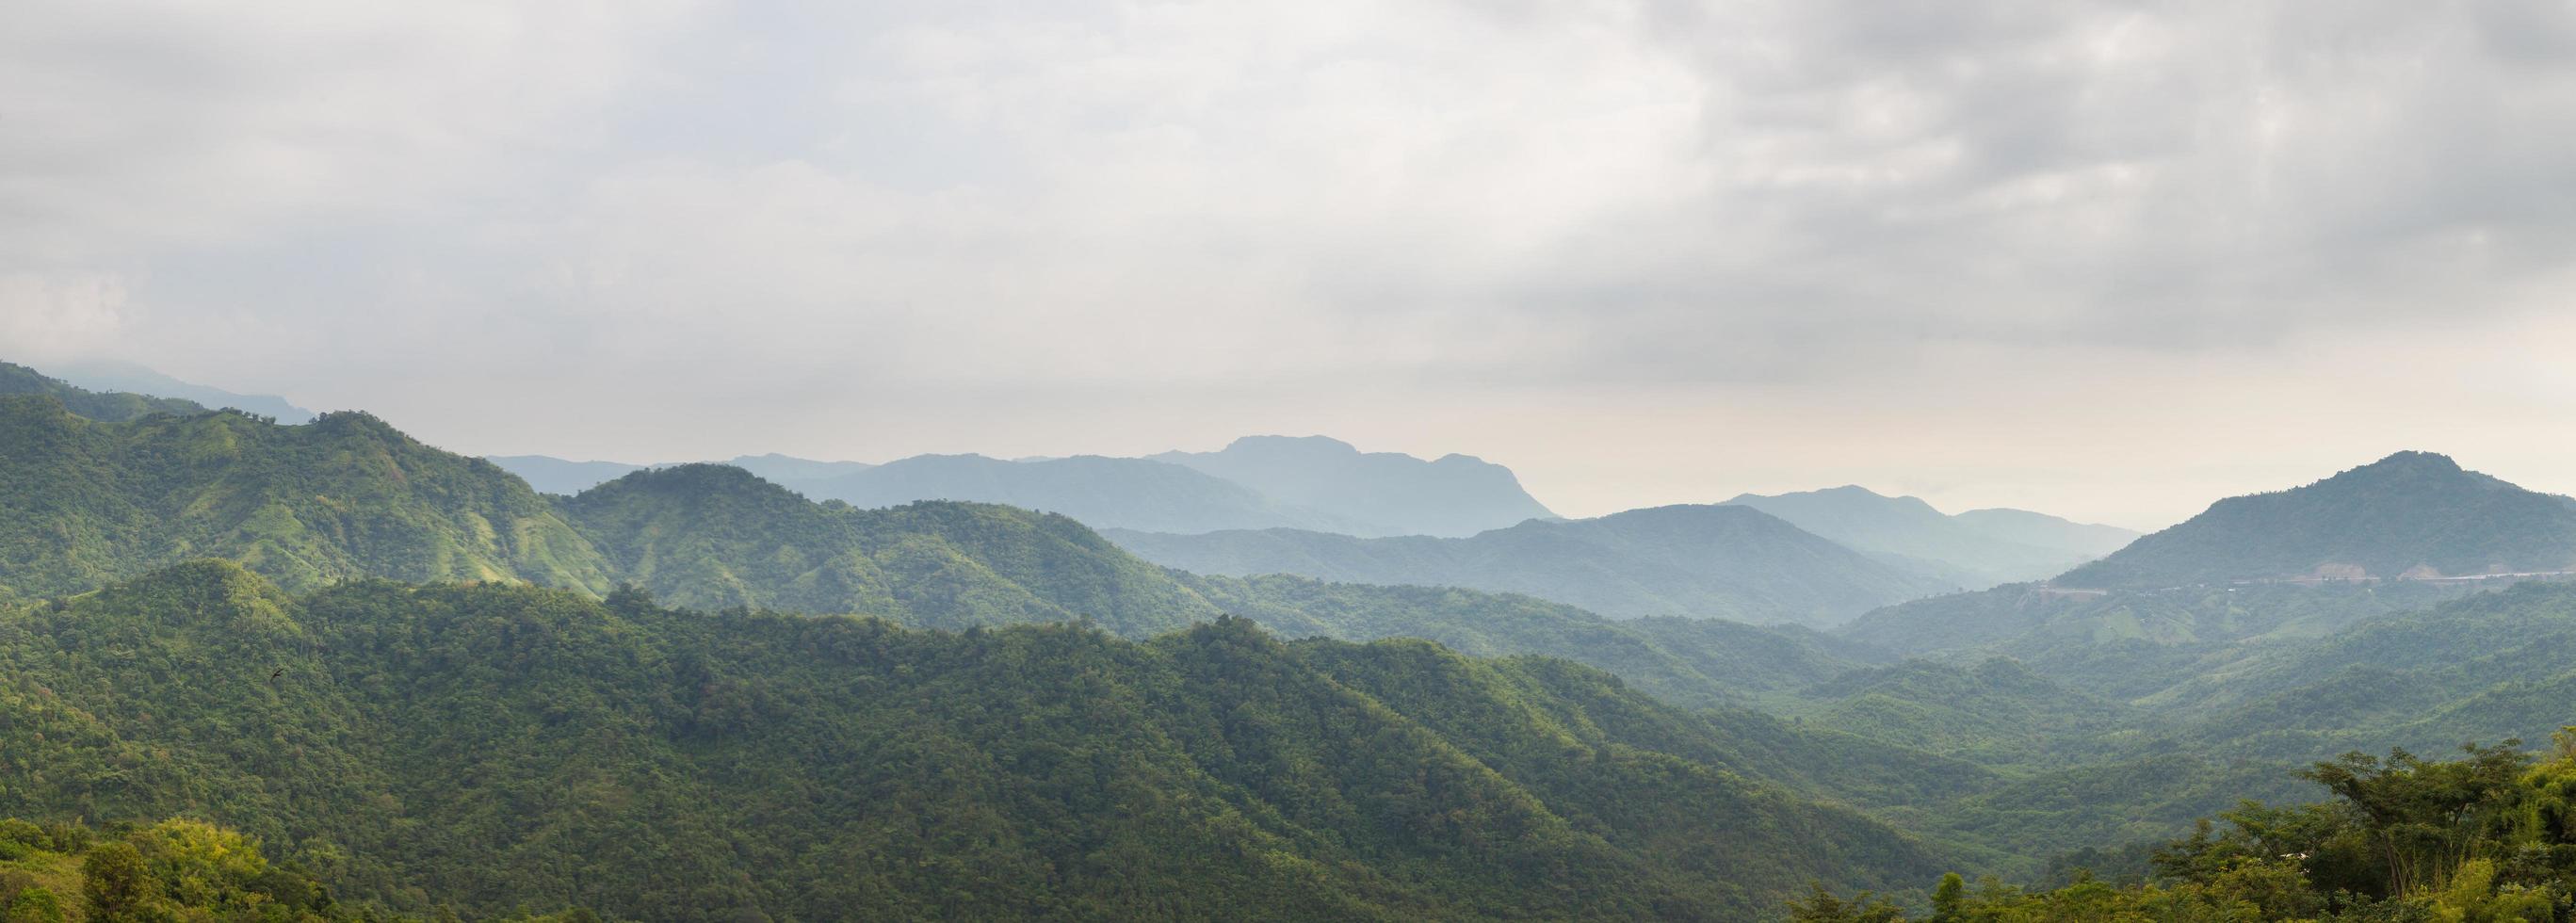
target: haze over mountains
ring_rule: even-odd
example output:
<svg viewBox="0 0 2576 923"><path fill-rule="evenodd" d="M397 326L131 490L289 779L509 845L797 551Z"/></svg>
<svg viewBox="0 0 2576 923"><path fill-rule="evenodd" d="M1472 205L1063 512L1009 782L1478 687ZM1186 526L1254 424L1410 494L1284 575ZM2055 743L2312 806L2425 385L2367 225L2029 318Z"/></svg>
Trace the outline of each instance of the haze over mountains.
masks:
<svg viewBox="0 0 2576 923"><path fill-rule="evenodd" d="M2007 509L1973 510L1953 517L1912 496L1887 497L1855 485L1823 490L1765 496L1745 493L1725 502L1764 511L1818 535L1926 575L1949 579L1967 589L1982 589L1996 584L2046 578L2125 546L2139 534L2119 527L2077 523L2043 514Z"/></svg>
<svg viewBox="0 0 2576 923"><path fill-rule="evenodd" d="M973 455L921 455L882 464L813 461L776 455L738 457L727 462L815 499L835 499L861 506L885 506L928 499L1001 503L1069 515L1097 527L1192 533L1245 528L1297 527L1361 535L1463 535L1553 515L1525 492L1508 469L1456 454L1429 461L1395 453L1362 453L1346 443L1322 437L1245 437L1214 453L1169 452L1146 458L1088 456L1010 460ZM498 456L491 459L547 493L571 494L645 466L610 462L575 462L543 456Z"/></svg>
<svg viewBox="0 0 2576 923"><path fill-rule="evenodd" d="M1589 520L1529 522L1460 539L1420 537L1368 538L1284 529L1175 535L1109 529L1104 535L1148 560L1191 572L1236 575L1289 573L1342 582L1441 585L1534 595L1617 617L1676 616L1827 626L1890 603L1949 592L1957 586L1882 562L1811 534L1754 508L1722 506L1676 506L1631 511Z"/></svg>
<svg viewBox="0 0 2576 923"><path fill-rule="evenodd" d="M2543 736L2566 721L2576 588L2523 579L2568 554L2568 502L2407 452L2300 488L2236 499L2062 576L1966 593L1926 569L2015 566L2042 548L2088 555L2120 534L2014 510L1959 514L1854 488L1520 523L1463 537L1370 537L1278 528L1182 534L1096 529L1074 517L988 503L817 500L778 482L852 480L896 467L769 457L630 470L572 495L545 495L494 463L438 450L363 412L289 425L173 399L92 390L0 366L0 770L0 816L206 817L256 833L347 895L397 908L587 906L645 919L695 919L705 907L826 917L851 906L898 918L967 906L1001 916L1433 919L1765 919L1809 882L1910 891L1947 869L2043 884L2066 863L2143 875L2145 851L2240 798L2314 798L2295 768L2348 750ZM1306 500L1455 469L1493 498L1491 465L1382 460L1308 440L1245 440L1244 455L1360 459L1323 486L1230 471ZM1251 491L1194 465L1139 459L974 460L1007 476L1148 465Z"/></svg>

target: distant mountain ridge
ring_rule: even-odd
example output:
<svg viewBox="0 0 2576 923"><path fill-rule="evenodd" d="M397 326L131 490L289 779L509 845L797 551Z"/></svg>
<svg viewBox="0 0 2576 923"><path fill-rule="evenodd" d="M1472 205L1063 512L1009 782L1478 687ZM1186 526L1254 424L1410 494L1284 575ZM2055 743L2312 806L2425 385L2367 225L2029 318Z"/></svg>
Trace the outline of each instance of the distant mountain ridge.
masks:
<svg viewBox="0 0 2576 923"><path fill-rule="evenodd" d="M284 426L233 411L163 412L109 424L70 413L55 393L0 396L0 520L0 601L61 597L199 557L229 558L296 592L358 579L531 582L601 594L632 583L670 602L708 610L739 608L879 616L912 626L950 628L1084 620L1129 637L1145 637L1233 612L1281 630L1363 641L1394 636L1431 637L1482 654L1551 654L1612 670L1669 699L1706 706L1805 681L1875 655L1824 639L1722 622L1617 622L1565 605L1460 590L1316 583L1289 577L1252 580L1180 574L1143 562L1067 517L983 504L927 501L878 510L808 500L737 467L704 464L635 471L575 497L544 497L493 464L425 446L366 414L332 413L306 426ZM104 406L123 413L135 395L107 395Z"/></svg>
<svg viewBox="0 0 2576 923"><path fill-rule="evenodd" d="M2289 490L2222 499L2190 520L2145 537L2118 552L2060 575L2052 583L2069 588L2140 589L2253 581L2333 579L2393 579L2576 570L2576 509L2566 498L2532 491L2462 467L2445 455L2407 451Z"/></svg>
<svg viewBox="0 0 2576 923"><path fill-rule="evenodd" d="M111 361L86 361L55 366L50 371L69 382L94 391L125 392L188 400L209 408L229 408L268 417L289 425L310 422L318 416L315 412L295 405L276 395L248 395L181 380L135 363Z"/></svg>
<svg viewBox="0 0 2576 923"><path fill-rule="evenodd" d="M1189 467L1246 486L1281 503L1310 510L1351 525L1344 532L1361 536L1422 535L1461 537L1530 520L1556 518L1550 510L1527 494L1509 468L1454 452L1429 461L1398 453L1362 453L1350 444L1326 437L1246 436L1213 453L1165 452L1148 458Z"/></svg>
<svg viewBox="0 0 2576 923"><path fill-rule="evenodd" d="M208 408L187 400L130 393L91 391L20 365L0 361L0 395L39 395L54 398L71 413L85 418L113 422L123 422L154 414L187 415L204 413Z"/></svg>
<svg viewBox="0 0 2576 923"><path fill-rule="evenodd" d="M815 461L781 455L743 456L726 462L812 498L875 508L929 499L997 503L1068 515L1096 527L1193 534L1234 529L1298 528L1365 536L1421 535L1460 536L1554 515L1525 492L1508 468L1455 454L1428 461L1397 453L1363 453L1346 443L1324 437L1259 437L1240 438L1221 452L1169 452L1145 458L1081 456L1005 460L970 454L914 456L881 464ZM600 461L576 462L544 456L493 456L490 460L528 480L542 492L569 495L650 465Z"/></svg>
<svg viewBox="0 0 2576 923"><path fill-rule="evenodd" d="M1673 616L1821 626L1835 624L1879 606L1952 590L1957 587L1898 568L1809 533L1752 507L1689 505L1635 510L1589 520L1536 520L1466 538L1397 537L1372 539L1296 530L1233 531L1188 536L1107 529L1108 538L1146 559L1185 571L1226 575L1282 573L1355 583L1443 585L1538 596L1615 617Z"/></svg>
<svg viewBox="0 0 2576 923"><path fill-rule="evenodd" d="M1855 485L1828 489L1775 495L1742 494L1725 502L1761 509L1808 531L1914 571L1954 582L1973 590L2013 582L2048 578L2077 564L2114 551L2137 537L2135 532L2110 526L2084 524L2023 510L1985 509L1950 516L1913 496L1888 497Z"/></svg>

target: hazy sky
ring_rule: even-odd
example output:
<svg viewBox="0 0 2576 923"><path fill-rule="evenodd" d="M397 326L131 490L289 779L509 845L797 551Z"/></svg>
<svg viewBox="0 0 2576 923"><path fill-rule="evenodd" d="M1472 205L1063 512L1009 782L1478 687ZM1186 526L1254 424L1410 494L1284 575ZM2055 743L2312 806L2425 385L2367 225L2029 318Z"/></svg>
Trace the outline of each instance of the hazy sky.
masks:
<svg viewBox="0 0 2576 923"><path fill-rule="evenodd" d="M651 460L770 452L874 460L935 450L1011 455L1211 448L1242 432L1329 433L1372 449L1473 454L1514 466L1533 493L1565 514L1856 482L1956 509L2001 503L2145 527L2185 517L2216 496L2297 484L2404 447L2436 450L2535 488L2576 492L2576 6L2562 0L1616 2L1331 0L999 3L389 2L232 3L0 0L0 358L31 363L114 356L216 386L369 411L454 450Z"/></svg>

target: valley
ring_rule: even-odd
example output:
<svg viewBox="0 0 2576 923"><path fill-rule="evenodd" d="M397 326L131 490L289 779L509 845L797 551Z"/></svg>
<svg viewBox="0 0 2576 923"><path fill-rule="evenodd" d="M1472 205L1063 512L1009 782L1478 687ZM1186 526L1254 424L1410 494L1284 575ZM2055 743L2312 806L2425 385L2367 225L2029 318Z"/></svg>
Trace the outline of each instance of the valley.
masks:
<svg viewBox="0 0 2576 923"><path fill-rule="evenodd" d="M2291 804L2330 796L2301 769L2351 753L2428 753L2551 737L2576 699L2576 585L2537 565L2576 553L2576 508L2427 455L2408 453L2253 501L2239 498L2043 580L1965 589L1933 574L1991 568L2002 539L1940 544L1970 532L1922 502L1835 493L1918 524L1843 544L1747 502L1526 521L1456 537L1356 535L1282 528L1178 533L1093 528L1078 517L911 491L876 504L807 496L735 464L635 466L571 495L541 493L503 467L427 446L372 415L335 411L299 425L152 396L86 391L21 368L0 390L0 814L49 823L195 818L248 834L343 897L407 914L589 911L627 919L685 918L676 908L800 917L1235 915L1351 919L1773 919L1819 885L1925 902L1945 872L2036 886L2151 875L2150 854L2247 798ZM2057 521L2046 528L2107 547L2114 534ZM2368 562L2349 580L2308 576L2339 562ZM826 478L892 467L797 466Z"/></svg>

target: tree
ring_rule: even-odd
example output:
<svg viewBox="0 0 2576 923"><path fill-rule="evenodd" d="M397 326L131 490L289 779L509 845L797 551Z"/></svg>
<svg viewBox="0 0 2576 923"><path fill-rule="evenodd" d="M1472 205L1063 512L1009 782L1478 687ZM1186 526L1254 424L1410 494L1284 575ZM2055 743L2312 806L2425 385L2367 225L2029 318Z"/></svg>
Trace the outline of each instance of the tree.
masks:
<svg viewBox="0 0 2576 923"><path fill-rule="evenodd" d="M123 842L108 842L92 848L83 861L83 889L92 921L115 921L132 919L151 894L152 884L141 853L133 845Z"/></svg>
<svg viewBox="0 0 2576 923"><path fill-rule="evenodd" d="M1966 885L1963 877L1955 872L1949 872L1942 877L1932 897L1933 910L1932 923L1958 923L1964 919L1964 909Z"/></svg>

